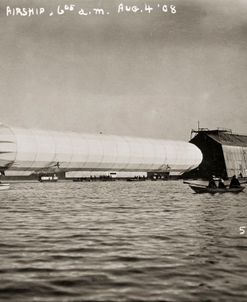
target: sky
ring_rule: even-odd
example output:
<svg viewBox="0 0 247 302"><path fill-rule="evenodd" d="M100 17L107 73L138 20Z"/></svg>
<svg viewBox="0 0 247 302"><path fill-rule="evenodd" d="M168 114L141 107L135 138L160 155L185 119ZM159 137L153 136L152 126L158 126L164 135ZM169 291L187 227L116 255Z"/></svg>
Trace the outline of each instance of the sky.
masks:
<svg viewBox="0 0 247 302"><path fill-rule="evenodd" d="M73 1L53 0L0 0L0 121L12 126L67 131L124 135L159 138L189 140L191 128L196 128L199 120L200 127L209 128L223 127L232 129L236 133L247 134L246 122L247 108L246 98L247 94L247 0L241 0L121 0L77 0ZM30 8L45 7L45 14L31 17L13 16L6 16L6 6L12 8L21 7ZM135 5L143 9L145 2L155 9L150 13L116 13L119 3L126 5ZM102 8L110 14L100 15L82 16L78 14L79 8L93 12L93 8ZM56 15L57 5L75 4L76 10L62 15ZM164 4L176 6L176 14L162 12L158 5L162 8ZM48 16L52 10L54 16Z"/></svg>

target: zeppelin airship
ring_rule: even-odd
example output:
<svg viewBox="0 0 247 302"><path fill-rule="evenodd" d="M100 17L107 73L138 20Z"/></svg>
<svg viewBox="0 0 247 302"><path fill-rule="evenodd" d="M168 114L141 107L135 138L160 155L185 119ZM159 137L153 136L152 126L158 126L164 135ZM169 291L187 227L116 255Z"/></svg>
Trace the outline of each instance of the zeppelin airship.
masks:
<svg viewBox="0 0 247 302"><path fill-rule="evenodd" d="M3 174L6 170L13 171L28 171L32 172L45 171L49 171L56 168L62 171L143 171L147 172L154 171L161 172L169 171L181 174L186 171L196 168L202 161L202 155L200 150L194 145L189 142L170 140L134 137L96 134L89 134L70 132L47 131L43 130L10 127L0 123L0 170Z"/></svg>

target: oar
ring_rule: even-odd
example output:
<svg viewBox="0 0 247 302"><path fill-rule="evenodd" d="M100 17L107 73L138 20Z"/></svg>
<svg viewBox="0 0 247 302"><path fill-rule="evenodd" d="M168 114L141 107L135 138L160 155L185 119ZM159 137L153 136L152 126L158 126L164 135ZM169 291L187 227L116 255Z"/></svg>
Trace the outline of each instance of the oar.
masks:
<svg viewBox="0 0 247 302"><path fill-rule="evenodd" d="M194 183L185 181L182 182L185 184L189 184L190 185L203 187L207 187L207 185L199 184Z"/></svg>
<svg viewBox="0 0 247 302"><path fill-rule="evenodd" d="M243 181L240 181L240 184L244 184L247 183L247 180Z"/></svg>

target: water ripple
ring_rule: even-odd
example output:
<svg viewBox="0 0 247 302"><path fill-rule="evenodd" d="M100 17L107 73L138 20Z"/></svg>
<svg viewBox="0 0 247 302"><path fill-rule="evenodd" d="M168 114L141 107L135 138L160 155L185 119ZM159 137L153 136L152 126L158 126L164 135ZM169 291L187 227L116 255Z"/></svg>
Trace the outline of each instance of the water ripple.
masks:
<svg viewBox="0 0 247 302"><path fill-rule="evenodd" d="M161 301L247 301L246 279L247 275L247 235L240 235L239 227L247 224L246 216L247 212L246 193L235 195L201 195L193 194L188 187L180 182L147 182L136 183L121 182L101 183L85 183L59 182L55 184L25 183L13 183L10 191L0 192L0 278L0 301L51 301Z"/></svg>

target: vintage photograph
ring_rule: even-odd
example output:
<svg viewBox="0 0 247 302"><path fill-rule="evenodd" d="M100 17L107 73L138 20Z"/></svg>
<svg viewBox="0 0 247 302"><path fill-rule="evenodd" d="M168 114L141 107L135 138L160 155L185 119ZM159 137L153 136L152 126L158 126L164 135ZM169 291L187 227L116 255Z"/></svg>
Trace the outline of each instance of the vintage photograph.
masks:
<svg viewBox="0 0 247 302"><path fill-rule="evenodd" d="M0 0L0 245L0 301L21 302L80 302L85 301L108 302L146 302L150 301L185 302L247 301L247 122L247 20L247 0Z"/></svg>

